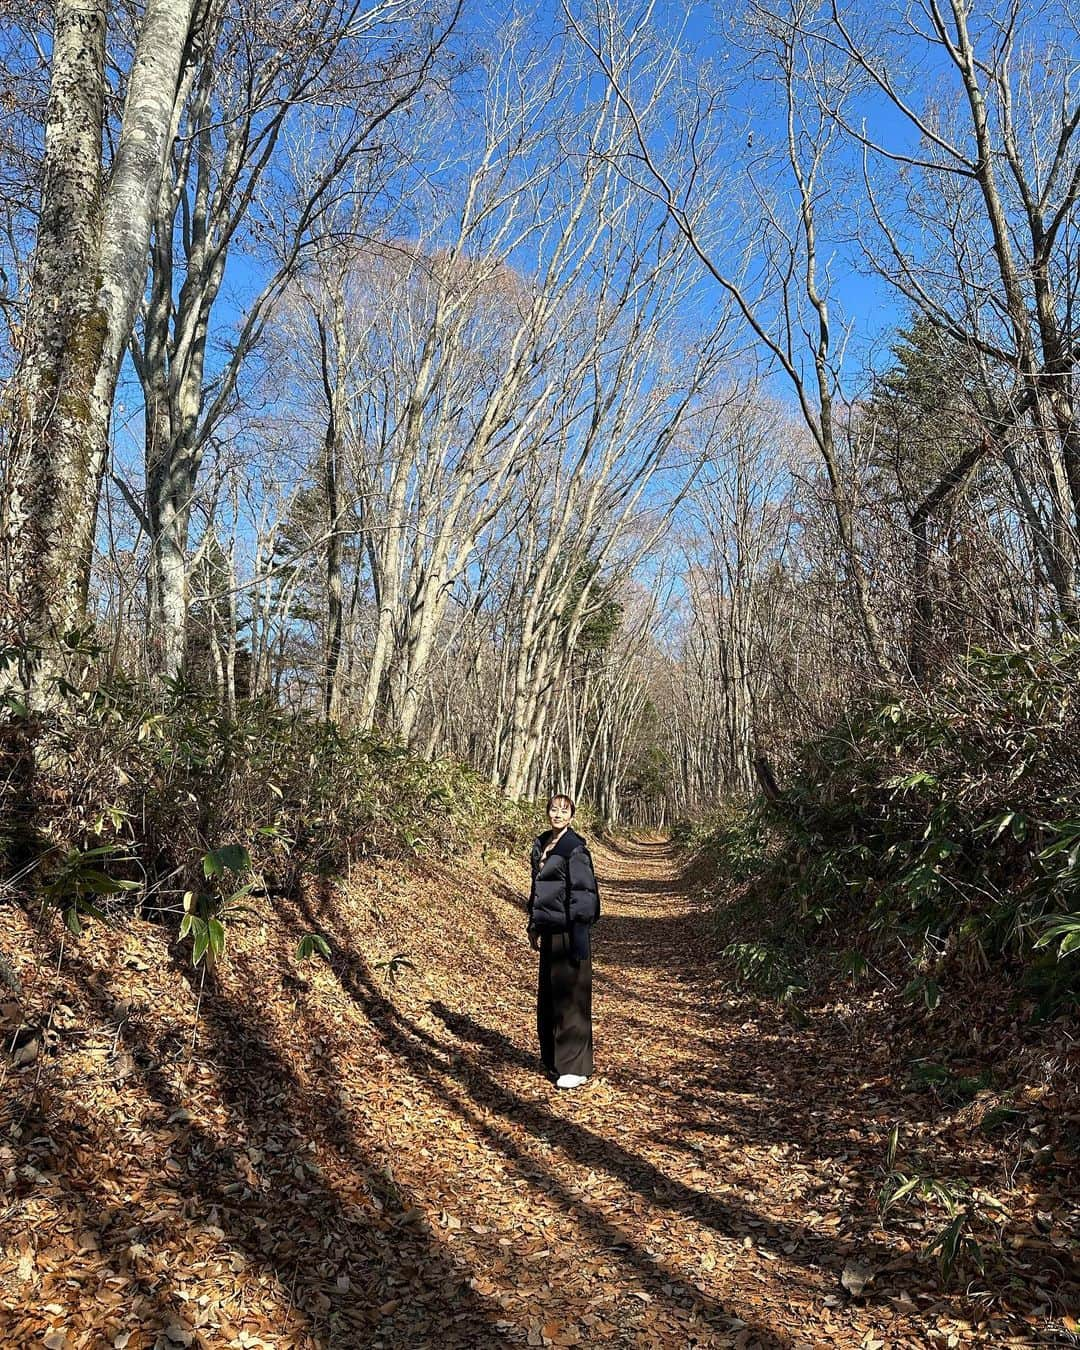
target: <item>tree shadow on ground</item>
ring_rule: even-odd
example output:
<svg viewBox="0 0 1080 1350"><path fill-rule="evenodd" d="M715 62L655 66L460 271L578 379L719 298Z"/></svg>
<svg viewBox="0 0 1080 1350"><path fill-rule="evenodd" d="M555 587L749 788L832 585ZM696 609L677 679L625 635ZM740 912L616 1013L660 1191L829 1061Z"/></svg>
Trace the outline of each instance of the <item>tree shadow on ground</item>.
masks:
<svg viewBox="0 0 1080 1350"><path fill-rule="evenodd" d="M600 1168L651 1203L680 1216L694 1219L724 1237L745 1233L752 1227L768 1230L771 1241L791 1246L790 1263L812 1270L833 1270L838 1277L849 1247L785 1222L774 1220L745 1204L718 1197L668 1175L629 1148L508 1089L474 1059L462 1059L454 1045L432 1035L405 1014L380 991L363 961L339 944L335 968L343 986L379 1030L387 1046L450 1105L507 1154L518 1147L499 1133L494 1135L484 1116L499 1116L546 1144L558 1146L573 1167ZM482 1026L466 1014L435 1008L455 1038L479 1044L491 1059L523 1068L534 1062L501 1031ZM897 1252L866 1234L858 1239L862 1258L880 1266L892 1261ZM480 1111L478 1117L458 1094L466 1093ZM767 1328L758 1328L756 1334L776 1335Z"/></svg>
<svg viewBox="0 0 1080 1350"><path fill-rule="evenodd" d="M631 1066L626 1057L613 1055L601 1072L612 1084L661 1099L692 1121L698 1144L709 1135L723 1135L761 1148L780 1143L792 1147L803 1161L828 1170L844 1157L850 1178L861 1170L867 1195L877 1188L876 1164L851 1156L852 1127L885 1150L888 1126L876 1124L873 1117L908 1109L904 1096L867 1079L867 1065L854 1055L840 1054L818 1026L795 1033L779 1011L734 990L717 972L708 910L687 912L679 883L600 878L605 894L632 896L637 904L643 891L669 898L678 914L630 915L607 909L599 927L595 945L594 986L600 996L617 990L619 1003L638 1003L646 1020L638 1020L619 1010L618 1031L640 1034L643 1043L656 1044L657 1024L648 1020L648 1008L671 1008L671 996L660 982L634 980L634 970L666 973L696 1015L679 1023L662 1048L670 1058L662 1065ZM501 1033L491 1029L485 1048L494 1062L533 1063ZM650 856L670 858L670 844L633 844L610 850L637 861ZM698 1015L725 1027L723 1036L696 1035L689 1027ZM483 1033L478 1024L457 1019L451 1029L465 1041Z"/></svg>
<svg viewBox="0 0 1080 1350"><path fill-rule="evenodd" d="M600 1141L605 1159L616 1175L627 1177L637 1172L650 1192L659 1186L671 1188L674 1207L693 1214L718 1232L741 1232L762 1221L782 1239L792 1236L783 1227L750 1208L719 1201L705 1192L665 1177L655 1165L614 1144ZM805 1147L808 1154L827 1162L844 1152L845 1136L838 1131L834 1136L821 1133L795 1141L784 1133L778 1120L761 1118L754 1110L746 1111L744 1102L732 1102L718 1115L723 1104L688 1095L679 1087L669 1089L667 1094L681 1106L689 1104L698 1118L693 1125L694 1134L723 1133L735 1140L767 1146L775 1142L796 1143ZM456 1036L482 1046L493 1063L514 1063L524 1067L535 1063L497 1029L479 1026L471 1017L436 1004L432 1008ZM810 1236L805 1237L806 1252L818 1251L825 1268L835 1264L828 1241ZM897 1253L869 1238L861 1247L869 1259L885 1262L892 1259ZM595 1143L595 1139L577 1140L572 1133L576 1127L566 1126L570 1133L566 1146L572 1153ZM547 1135L551 1117L540 1107L529 1108ZM647 1134L667 1147L680 1148L680 1140ZM654 1080L643 1083L652 1092L656 1085ZM498 1095L510 1095L495 1083ZM828 1147L835 1145L835 1155Z"/></svg>
<svg viewBox="0 0 1080 1350"><path fill-rule="evenodd" d="M913 1122L933 1120L936 1108L932 1097L914 1095L896 1080L895 1050L885 1042L876 1042L867 1049L857 1048L844 1024L826 1009L812 1009L809 1024L795 1029L777 1004L736 991L718 966L706 913L691 914L674 921L665 917L615 914L606 918L602 944L597 942L594 983L618 990L619 997L662 1008L671 999L649 982L646 994L632 988L624 972L666 970L702 1021L724 1026L724 1036L697 1042L702 1054L686 1056L680 1068L688 1083L714 1095L738 1091L758 1094L760 1117L780 1118L782 1138L818 1149L826 1137L805 1105L808 1100L830 1102L836 1122L838 1152L845 1152L840 1134L886 1110ZM797 1091L783 1091L782 1079L800 1084ZM754 1114L744 1105L742 1116L749 1123ZM634 1019L622 1015L620 1021L633 1028ZM688 1048L694 1033L686 1030L685 1041ZM729 1133L730 1121L717 1128Z"/></svg>
<svg viewBox="0 0 1080 1350"><path fill-rule="evenodd" d="M710 1134L726 1135L732 1150L722 1166L729 1180L744 1176L748 1185L761 1182L753 1161L743 1161L739 1146L749 1144L764 1150L778 1142L794 1147L794 1156L804 1164L818 1164L817 1176L807 1176L803 1183L811 1196L816 1189L833 1193L840 1177L846 1190L871 1194L878 1176L860 1171L850 1156L849 1118L837 1120L820 1110L795 1139L784 1127L784 1121L768 1114L773 1103L709 1099L678 1087L657 1093L656 1080L642 1079L642 1087L652 1096L668 1097L681 1112L690 1107L696 1118L685 1139L674 1138L662 1127L641 1136L664 1150L676 1149L690 1156L696 1169L704 1165L694 1144ZM877 1217L853 1203L849 1212L850 1225L832 1240L772 1218L746 1204L720 1200L701 1189L666 1176L662 1169L616 1144L605 1141L601 1143L599 1164L647 1197L655 1196L658 1205L698 1219L719 1233L734 1234L765 1228L771 1245L785 1248L795 1241L797 1250L788 1254L789 1261L833 1272L836 1280L853 1246L874 1268L894 1267L893 1283L902 1284L901 1270L910 1263L909 1253L891 1247L869 1234ZM534 1061L496 1028L482 1026L466 1014L436 1003L432 1009L455 1036L480 1046L494 1067L508 1062L525 1068ZM514 1116L535 1132L561 1146L583 1164L597 1165L590 1132L552 1116L541 1107L531 1106ZM510 1103L495 1102L494 1108L510 1115ZM885 1302L885 1295L869 1294L866 1303ZM625 1070L616 1070L611 1079L625 1076ZM484 1101L490 1110L494 1103L485 1095Z"/></svg>
<svg viewBox="0 0 1080 1350"><path fill-rule="evenodd" d="M632 895L636 900L642 897L655 898L659 901L682 902L682 897L678 891L677 884L667 877L654 878L642 877L627 879L606 878L602 876L599 879L602 899L619 899L626 895Z"/></svg>
<svg viewBox="0 0 1080 1350"><path fill-rule="evenodd" d="M625 980L621 980L612 974L610 963L605 959L607 954L602 932L593 938L593 948L596 958L593 971L593 988L616 992L620 1000L648 1007L669 1007L670 999L663 993L652 994L639 989L633 989Z"/></svg>
<svg viewBox="0 0 1080 1350"><path fill-rule="evenodd" d="M638 860L644 858L657 859L670 857L673 846L666 840L661 841L649 840L625 840L619 837L604 835L601 840L605 851L620 857Z"/></svg>
<svg viewBox="0 0 1080 1350"><path fill-rule="evenodd" d="M633 989L624 974L635 970L668 972L701 1021L724 1026L724 1037L698 1037L686 1027L680 1030L681 1048L688 1050L675 1070L698 1095L713 1098L723 1121L715 1129L729 1134L741 1126L746 1139L776 1137L818 1151L828 1138L806 1105L808 1098L832 1103L838 1152L844 1152L842 1136L856 1122L882 1108L883 1100L913 1119L910 1098L892 1084L878 1081L892 1066L889 1061L872 1064L845 1044L844 1030L819 1015L806 1027L794 1029L779 1008L736 992L718 972L706 915L691 915L678 919L615 914L605 918L602 941L597 943L594 981L602 991L606 985L644 1005L669 1006L671 998L651 983L644 994ZM733 1122L725 1095L738 1092L756 1095L757 1106L742 1103ZM783 1080L800 1082L800 1091L783 1091ZM634 1019L621 1014L619 1022L633 1030ZM640 1029L655 1034L646 1022L637 1024Z"/></svg>
<svg viewBox="0 0 1080 1350"><path fill-rule="evenodd" d="M687 950L697 953L699 967L706 968L715 954L716 945L704 916L659 913L648 917L615 913L609 908L602 913L597 932L597 944L609 966L621 971L645 967L660 972L667 971L674 980L683 973ZM644 888L634 885L633 893L638 896ZM676 927L679 931L679 941L674 941ZM691 961L685 968L692 972L694 967ZM612 884L602 884L607 892Z"/></svg>
<svg viewBox="0 0 1080 1350"><path fill-rule="evenodd" d="M482 1139L569 1216L650 1291L650 1297L676 1303L688 1314L699 1308L704 1321L723 1334L729 1334L735 1319L765 1346L782 1350L791 1343L775 1330L748 1321L742 1311L724 1308L683 1276L649 1256L618 1226L513 1138L486 1118L492 1114L524 1129L535 1141L559 1146L580 1169L575 1175L583 1179L589 1169L600 1166L646 1198L662 1195L672 1183L660 1173L588 1129L571 1125L552 1113L503 1087L474 1062L462 1061L453 1044L439 1041L402 1014L377 988L364 962L356 957L341 958L339 946L338 972L343 986L385 1038L388 1046L447 1108L451 1109ZM518 1065L535 1067L535 1063L518 1050ZM475 1105L463 1099L462 1091Z"/></svg>
<svg viewBox="0 0 1080 1350"><path fill-rule="evenodd" d="M69 951L64 957L65 972L78 978L83 1012L123 1028L121 1043L131 1057L130 1071L154 1112L149 1128L168 1129L170 1119L179 1121L170 1150L177 1174L152 1178L138 1197L120 1206L105 1204L113 1180L96 1174L97 1154L84 1149L61 1161L67 1189L92 1199L96 1215L85 1224L104 1258L126 1267L133 1239L150 1254L172 1223L171 1250L190 1248L199 1231L214 1230L209 1244L240 1265L250 1298L258 1297L258 1281L271 1280L274 1325L254 1316L231 1318L262 1334L283 1333L282 1318L312 1346L434 1344L492 1348L508 1344L502 1307L471 1289L468 1277L421 1215L418 1197L387 1174L383 1164L351 1128L350 1111L332 1085L302 1081L273 1045L278 1031L260 1018L250 1003L218 990L203 999L198 1061L213 1063L229 1113L227 1127L215 1129L188 1110L192 1099L161 1059L163 1036L110 992L98 973ZM66 1139L92 1138L86 1106L78 1094L69 1100L62 1088L51 1092L45 1113L50 1133ZM349 1203L313 1159L306 1144L322 1130L357 1190ZM188 1328L194 1303L179 1296L155 1270L151 1316ZM250 1150L257 1145L258 1166L253 1170Z"/></svg>
<svg viewBox="0 0 1080 1350"><path fill-rule="evenodd" d="M13 1152L22 1160L14 1170L17 1179L7 1194L5 1208L10 1215L24 1199L34 1203L39 1174L50 1187L49 1201L56 1201L52 1187L62 1186L64 1224L70 1226L70 1247L61 1269L50 1272L37 1269L39 1227L47 1211L39 1198L36 1207L38 1221L9 1236L10 1251L21 1252L30 1263L23 1286L12 1289L19 1301L10 1307L0 1287L0 1343L11 1347L39 1343L41 1321L48 1306L58 1310L51 1318L63 1329L63 1300L68 1290L91 1282L99 1253L107 1252L125 1275L125 1289L112 1306L104 1306L95 1330L107 1332L109 1346L130 1319L130 1310L138 1308L140 1326L148 1320L159 1328L181 1323L187 1307L176 1284L165 1272L139 1268L132 1250L135 1229L131 1222L131 1208L116 1188L86 1172L79 1151L91 1147L92 1135L81 1120L65 1114L63 1106L51 1100L45 1108L32 1087L24 1099L19 1082L6 1084L9 1095L4 1104ZM77 1180L77 1188L58 1179Z"/></svg>
<svg viewBox="0 0 1080 1350"><path fill-rule="evenodd" d="M626 1267L633 1281L647 1285L653 1299L673 1303L692 1316L696 1307L700 1317L728 1342L733 1322L746 1329L766 1347L782 1350L790 1344L785 1336L723 1306L674 1269L667 1267L642 1250L617 1223L561 1179L568 1175L584 1178L591 1167L602 1167L651 1202L648 1187L664 1189L668 1179L646 1165L645 1176L636 1177L633 1166L611 1167L604 1138L585 1128L579 1130L537 1104L505 1088L472 1059L461 1055L458 1037L445 1041L416 1023L383 992L369 964L326 926L336 922L343 933L348 927L337 898L327 888L316 908L305 902L301 907L308 923L318 918L334 949L333 967L344 991L374 1029L393 1058L533 1186L588 1233L599 1246ZM545 1148L555 1143L581 1167L572 1173L546 1164L513 1138L510 1130L516 1126ZM536 1069L536 1059L513 1047L518 1067ZM507 1126L501 1128L491 1117L501 1117ZM622 1151L631 1165L637 1161L632 1154ZM631 1309L640 1313L639 1305L630 1299Z"/></svg>

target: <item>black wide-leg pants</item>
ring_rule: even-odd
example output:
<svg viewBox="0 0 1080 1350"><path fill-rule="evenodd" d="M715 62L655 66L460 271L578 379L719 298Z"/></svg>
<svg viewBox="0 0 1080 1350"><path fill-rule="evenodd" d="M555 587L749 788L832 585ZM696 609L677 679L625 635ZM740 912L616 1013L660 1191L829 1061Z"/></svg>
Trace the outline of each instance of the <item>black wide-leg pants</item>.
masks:
<svg viewBox="0 0 1080 1350"><path fill-rule="evenodd" d="M572 956L571 933L541 933L537 1006L537 1027L542 1062L548 1071L557 1075L572 1074L588 1077L593 1073L593 1058L591 1008L591 956L580 962Z"/></svg>

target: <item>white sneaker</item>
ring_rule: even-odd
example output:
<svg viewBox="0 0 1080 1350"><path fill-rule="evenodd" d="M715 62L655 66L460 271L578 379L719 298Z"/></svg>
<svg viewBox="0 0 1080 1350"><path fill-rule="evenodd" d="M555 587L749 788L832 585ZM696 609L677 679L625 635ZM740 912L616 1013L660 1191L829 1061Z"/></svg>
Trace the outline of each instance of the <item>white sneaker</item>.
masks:
<svg viewBox="0 0 1080 1350"><path fill-rule="evenodd" d="M576 1088L587 1082L587 1077L573 1074L563 1074L557 1079L556 1086L561 1089L569 1089Z"/></svg>

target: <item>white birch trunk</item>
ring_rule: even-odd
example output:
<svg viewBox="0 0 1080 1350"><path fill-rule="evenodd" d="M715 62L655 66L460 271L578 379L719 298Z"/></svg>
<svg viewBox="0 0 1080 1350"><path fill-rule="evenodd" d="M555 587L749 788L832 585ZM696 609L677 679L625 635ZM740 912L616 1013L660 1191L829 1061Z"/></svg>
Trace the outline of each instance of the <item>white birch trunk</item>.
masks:
<svg viewBox="0 0 1080 1350"><path fill-rule="evenodd" d="M104 0L59 0L55 21L41 218L32 273L32 289L20 368L13 385L15 441L3 515L9 595L18 594L17 635L28 648L48 648L84 615L90 563L112 404L122 359L145 283L152 208L159 190L194 0L148 0L137 38L116 155L104 192L102 151L106 13ZM24 683L41 691L41 677L49 661L36 670L23 669Z"/></svg>

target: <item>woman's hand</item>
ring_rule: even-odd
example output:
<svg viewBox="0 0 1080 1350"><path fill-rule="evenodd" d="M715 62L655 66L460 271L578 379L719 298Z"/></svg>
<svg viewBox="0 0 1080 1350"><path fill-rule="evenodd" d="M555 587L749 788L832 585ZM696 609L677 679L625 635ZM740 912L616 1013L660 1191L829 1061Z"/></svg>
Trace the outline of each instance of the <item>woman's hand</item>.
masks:
<svg viewBox="0 0 1080 1350"><path fill-rule="evenodd" d="M590 955L590 938L589 927L585 922L577 921L572 925L571 936L571 953L574 960L580 963L588 959Z"/></svg>

